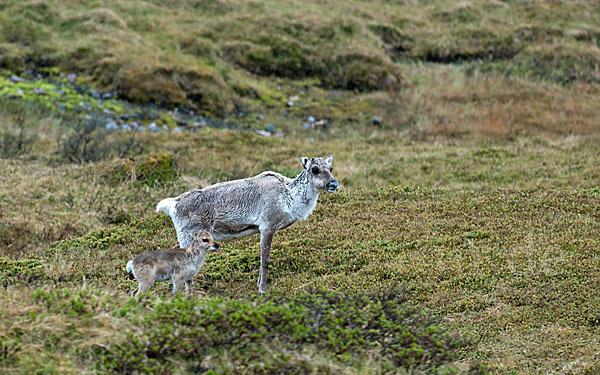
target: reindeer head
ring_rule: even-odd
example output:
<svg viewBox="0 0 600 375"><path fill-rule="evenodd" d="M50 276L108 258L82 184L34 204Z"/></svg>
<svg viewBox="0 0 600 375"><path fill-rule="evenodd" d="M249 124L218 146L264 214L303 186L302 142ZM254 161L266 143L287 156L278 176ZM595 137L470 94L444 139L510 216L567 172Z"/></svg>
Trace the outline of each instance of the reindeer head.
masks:
<svg viewBox="0 0 600 375"><path fill-rule="evenodd" d="M219 249L220 245L214 241L214 240L211 234L207 231L202 231L197 233L194 237L195 242L196 241L199 246L209 251L215 251Z"/></svg>
<svg viewBox="0 0 600 375"><path fill-rule="evenodd" d="M332 170L331 163L333 156L326 158L320 158L320 157L309 159L305 156L301 160L308 177L308 181L319 191L335 192L339 186L339 184L332 174Z"/></svg>

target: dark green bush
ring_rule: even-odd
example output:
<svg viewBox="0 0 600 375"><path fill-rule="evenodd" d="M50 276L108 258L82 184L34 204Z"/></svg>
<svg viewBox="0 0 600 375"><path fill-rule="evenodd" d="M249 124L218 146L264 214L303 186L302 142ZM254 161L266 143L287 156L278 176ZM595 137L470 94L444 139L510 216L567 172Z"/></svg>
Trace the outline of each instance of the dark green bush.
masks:
<svg viewBox="0 0 600 375"><path fill-rule="evenodd" d="M264 351L265 347L271 347L270 354L261 359L264 368L246 368L253 373L311 373L314 365L301 361L301 348L306 345L314 346L329 355L350 364L367 351L373 351L391 368L430 369L442 366L450 361L450 351L458 346L458 342L447 334L429 318L416 310L405 305L406 299L404 291L397 289L371 294L346 294L342 292L313 291L294 296L272 295L266 298L257 295L247 300L222 298L196 299L179 297L151 302L150 308L141 315L132 303L116 311L116 315L127 317L146 334L144 338L131 336L123 343L96 348L97 370L115 373L146 371L150 367L168 372L174 361L182 360L193 369L199 359L222 352L237 353L228 359L233 363L229 370L236 373L253 361L253 356ZM207 370L217 371L221 365L217 360Z"/></svg>
<svg viewBox="0 0 600 375"><path fill-rule="evenodd" d="M120 159L113 164L105 174L105 178L111 183L131 182L150 186L162 183L176 179L178 175L178 166L176 158L172 155L168 153L142 156L136 158Z"/></svg>

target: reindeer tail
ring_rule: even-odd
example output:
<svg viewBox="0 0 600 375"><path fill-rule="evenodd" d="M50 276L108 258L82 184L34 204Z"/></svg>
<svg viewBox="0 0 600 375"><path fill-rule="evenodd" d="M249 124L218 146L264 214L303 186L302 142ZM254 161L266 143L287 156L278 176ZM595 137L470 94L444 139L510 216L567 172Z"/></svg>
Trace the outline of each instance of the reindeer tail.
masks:
<svg viewBox="0 0 600 375"><path fill-rule="evenodd" d="M173 198L167 198L162 200L157 204L156 208L156 212L163 212L170 216L172 218L175 216L176 212L176 207L177 201Z"/></svg>

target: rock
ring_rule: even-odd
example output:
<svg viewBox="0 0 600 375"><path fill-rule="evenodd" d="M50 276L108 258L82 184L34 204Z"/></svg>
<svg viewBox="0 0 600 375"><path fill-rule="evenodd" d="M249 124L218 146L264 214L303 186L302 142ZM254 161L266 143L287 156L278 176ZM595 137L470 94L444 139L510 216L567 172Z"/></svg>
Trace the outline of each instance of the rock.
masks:
<svg viewBox="0 0 600 375"><path fill-rule="evenodd" d="M315 140L315 138L313 137L309 137L306 139L310 142L314 142Z"/></svg>
<svg viewBox="0 0 600 375"><path fill-rule="evenodd" d="M107 114L111 114L112 113L109 109L105 108L104 107L103 112Z"/></svg>
<svg viewBox="0 0 600 375"><path fill-rule="evenodd" d="M288 101L287 103L287 107L292 107L294 106L294 102L292 101Z"/></svg>
<svg viewBox="0 0 600 375"><path fill-rule="evenodd" d="M122 130L132 130L132 127L128 124L124 123L126 124L122 124L121 127Z"/></svg>
<svg viewBox="0 0 600 375"><path fill-rule="evenodd" d="M68 82L75 83L75 81L77 77L77 75L73 73L70 73L69 75L68 73L66 77L68 81L69 80L70 81Z"/></svg>
<svg viewBox="0 0 600 375"><path fill-rule="evenodd" d="M114 122L110 122L106 123L105 128L108 130L115 130L119 129L119 126L113 121Z"/></svg>
<svg viewBox="0 0 600 375"><path fill-rule="evenodd" d="M274 129L276 129L274 125L270 124L266 126L265 130L272 133L276 130Z"/></svg>
<svg viewBox="0 0 600 375"><path fill-rule="evenodd" d="M264 116L262 114L258 114L260 115L257 115L257 119L262 120L260 121L264 120Z"/></svg>
<svg viewBox="0 0 600 375"><path fill-rule="evenodd" d="M277 95L276 94L275 99L279 101L279 99L280 101L282 97L281 96L281 95Z"/></svg>
<svg viewBox="0 0 600 375"><path fill-rule="evenodd" d="M265 137L270 137L271 135L271 133L267 131L261 130L256 130L255 132L260 135L267 136Z"/></svg>
<svg viewBox="0 0 600 375"><path fill-rule="evenodd" d="M171 130L175 133L180 133L182 132L182 128L178 127L176 127Z"/></svg>
<svg viewBox="0 0 600 375"><path fill-rule="evenodd" d="M20 77L14 75L13 74L10 78L11 81L16 82L25 82L26 80Z"/></svg>
<svg viewBox="0 0 600 375"><path fill-rule="evenodd" d="M147 130L147 127L143 126L141 126L136 129L139 131L143 131Z"/></svg>
<svg viewBox="0 0 600 375"><path fill-rule="evenodd" d="M138 126L138 123L134 121L132 123L131 121L131 126L135 128L139 127Z"/></svg>
<svg viewBox="0 0 600 375"><path fill-rule="evenodd" d="M46 95L47 93L46 91L40 88L35 88L34 86L33 91L33 92L39 95Z"/></svg>
<svg viewBox="0 0 600 375"><path fill-rule="evenodd" d="M313 126L309 123L304 123L303 126L304 129L309 129Z"/></svg>
<svg viewBox="0 0 600 375"><path fill-rule="evenodd" d="M105 100L108 99L109 99L113 96L112 93L109 92L107 93L102 94L101 98Z"/></svg>
<svg viewBox="0 0 600 375"><path fill-rule="evenodd" d="M316 121L314 117L312 116L308 116L307 121L310 123L314 123Z"/></svg>
<svg viewBox="0 0 600 375"><path fill-rule="evenodd" d="M188 125L188 122L184 120L180 119L177 119L176 122L179 125L185 126Z"/></svg>
<svg viewBox="0 0 600 375"><path fill-rule="evenodd" d="M382 124L382 119L378 118L373 118L372 121L373 124L379 126L383 125Z"/></svg>
<svg viewBox="0 0 600 375"><path fill-rule="evenodd" d="M100 94L96 91L94 90L90 92L90 96L95 99L100 99Z"/></svg>
<svg viewBox="0 0 600 375"><path fill-rule="evenodd" d="M163 124L161 128L162 128L163 131L167 131L169 130L168 126Z"/></svg>
<svg viewBox="0 0 600 375"><path fill-rule="evenodd" d="M66 105L64 103L60 103L57 105L57 109L62 111L66 109Z"/></svg>
<svg viewBox="0 0 600 375"><path fill-rule="evenodd" d="M320 120L315 122L314 125L316 127L327 127L329 123L328 121L329 120L323 119Z"/></svg>
<svg viewBox="0 0 600 375"><path fill-rule="evenodd" d="M296 101L300 98L299 97L295 95L296 96L292 96L288 99L291 101Z"/></svg>
<svg viewBox="0 0 600 375"><path fill-rule="evenodd" d="M54 92L60 95L64 95L65 93L65 91L58 89L54 89Z"/></svg>
<svg viewBox="0 0 600 375"><path fill-rule="evenodd" d="M282 131L279 131L273 135L276 137L281 138L285 135L284 134Z"/></svg>

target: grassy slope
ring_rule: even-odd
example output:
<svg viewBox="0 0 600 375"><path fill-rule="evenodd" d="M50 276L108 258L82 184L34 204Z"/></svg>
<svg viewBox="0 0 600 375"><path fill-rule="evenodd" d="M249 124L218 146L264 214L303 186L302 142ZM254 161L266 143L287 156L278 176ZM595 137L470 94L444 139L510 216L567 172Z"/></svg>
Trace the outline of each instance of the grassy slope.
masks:
<svg viewBox="0 0 600 375"><path fill-rule="evenodd" d="M7 1L0 7L0 65L14 71L34 67L78 72L81 81L108 90L117 90L121 97L137 101L192 108L212 114L233 115L239 113L266 112L266 120L290 129L308 115L327 117L344 130L369 122L372 116L383 116L387 126L397 129L412 127L419 134L449 134L480 133L508 137L525 133L588 134L598 126L588 119L597 112L599 46L599 15L597 2L509 1L443 1L367 2L349 1L312 2L246 1L188 1L44 1ZM282 115L288 98L299 94L300 102L291 111L292 117ZM323 91L321 87L363 91L359 97L346 91ZM461 63L444 70L429 62ZM576 83L567 89L553 84ZM242 120L253 125L253 115ZM388 93L370 92L384 88Z"/></svg>
<svg viewBox="0 0 600 375"><path fill-rule="evenodd" d="M167 373L194 369L231 373L377 373L389 366L401 366L409 372L483 371L482 366L499 373L598 373L598 248L599 228L598 109L598 2L512 1L296 2L124 1L7 1L0 5L0 66L17 73L25 69L78 72L80 82L119 92L122 98L232 117L240 110L251 114L234 120L258 129L272 122L285 131L285 138L267 138L244 132L204 130L193 134L142 134L146 156L82 165L64 164L56 140L65 121L49 111L0 101L2 131L12 132L24 117L27 134L36 136L32 149L22 156L0 161L0 276L6 292L0 295L0 370L12 372L149 371ZM300 156L334 154L335 173L344 187L340 193L323 196L313 216L276 235L269 278L272 298L253 297L259 256L256 236L226 244L226 250L210 257L197 280L194 297L171 299L167 283L155 286L143 306L134 305L125 294L134 286L123 270L124 262L143 250L174 245L174 230L166 218L152 213L156 201L191 188L272 169L291 176L298 172ZM323 132L301 127L307 115L331 120L331 127ZM158 185L142 179L148 169L167 179ZM165 150L176 159L176 165L156 166ZM239 324L239 311L247 311L252 318ZM301 97L291 109L284 104L293 95ZM373 116L383 117L383 127L371 126ZM364 304L364 298L393 302ZM227 319L204 310L226 312ZM232 348L243 355L226 356ZM391 338L404 337L400 346Z"/></svg>

